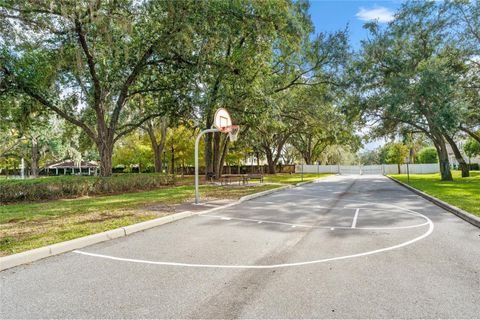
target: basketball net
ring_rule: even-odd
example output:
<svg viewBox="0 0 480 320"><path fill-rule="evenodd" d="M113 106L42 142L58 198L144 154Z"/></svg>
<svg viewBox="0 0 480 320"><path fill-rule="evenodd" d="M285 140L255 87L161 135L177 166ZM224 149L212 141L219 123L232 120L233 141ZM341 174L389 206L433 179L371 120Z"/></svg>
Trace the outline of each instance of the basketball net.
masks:
<svg viewBox="0 0 480 320"><path fill-rule="evenodd" d="M240 132L240 126L238 125L229 125L231 126L226 126L221 128L220 131L223 133L228 133L228 134L230 141L234 142L237 141L239 132Z"/></svg>

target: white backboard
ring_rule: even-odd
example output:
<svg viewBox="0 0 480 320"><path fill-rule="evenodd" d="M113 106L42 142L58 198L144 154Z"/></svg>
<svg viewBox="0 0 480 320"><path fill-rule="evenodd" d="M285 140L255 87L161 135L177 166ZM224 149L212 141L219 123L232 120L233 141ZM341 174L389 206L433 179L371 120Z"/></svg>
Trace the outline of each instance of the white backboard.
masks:
<svg viewBox="0 0 480 320"><path fill-rule="evenodd" d="M222 128L233 125L229 114L227 110L223 108L219 108L216 112L214 118L214 126L222 132Z"/></svg>

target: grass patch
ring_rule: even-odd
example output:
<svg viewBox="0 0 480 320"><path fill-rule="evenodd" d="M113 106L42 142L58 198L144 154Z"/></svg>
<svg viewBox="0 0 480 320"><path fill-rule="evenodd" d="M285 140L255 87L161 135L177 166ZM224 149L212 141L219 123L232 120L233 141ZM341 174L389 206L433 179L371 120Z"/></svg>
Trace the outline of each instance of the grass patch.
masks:
<svg viewBox="0 0 480 320"><path fill-rule="evenodd" d="M19 203L4 205L0 205L0 256L12 254L88 235L113 229L170 214L174 212L174 206L186 202L193 201L194 197L193 177L185 177L176 181L181 186L171 187L164 187L148 191L124 193L115 195L85 196L79 198L55 200L42 202ZM294 184L302 181L300 174L279 174L265 176L265 180L268 184L255 184L247 186L201 186L201 192L202 200L227 199L237 199L242 196L279 187L282 184ZM7 183L24 183L28 184L52 180L56 182L75 179L95 179L95 177L48 177L36 179L23 180ZM310 181L330 174L304 174L304 181Z"/></svg>
<svg viewBox="0 0 480 320"><path fill-rule="evenodd" d="M165 188L143 192L128 193L116 195L57 200L48 202L4 205L0 205L0 228L2 232L0 236L0 255L6 255L15 253L108 230L140 222L173 213L174 205L193 200L194 196L194 186L180 186L179 187ZM280 185L271 184L243 187L201 186L202 199L235 199L245 195L275 188ZM149 210L152 205L161 210Z"/></svg>
<svg viewBox="0 0 480 320"><path fill-rule="evenodd" d="M294 173L296 174L283 174L269 175L265 175L264 180L266 182L271 183L290 184L294 184L302 182L302 175L298 173ZM306 173L304 174L303 175L303 181L313 181L313 180L332 175L333 174L326 173L322 173L318 174L314 173Z"/></svg>
<svg viewBox="0 0 480 320"><path fill-rule="evenodd" d="M470 171L471 176L467 178L461 178L461 171L452 171L454 181L441 181L440 174L410 174L410 185L413 187L462 209L475 215L480 216L480 171ZM390 176L399 180L407 184L407 174L392 174Z"/></svg>

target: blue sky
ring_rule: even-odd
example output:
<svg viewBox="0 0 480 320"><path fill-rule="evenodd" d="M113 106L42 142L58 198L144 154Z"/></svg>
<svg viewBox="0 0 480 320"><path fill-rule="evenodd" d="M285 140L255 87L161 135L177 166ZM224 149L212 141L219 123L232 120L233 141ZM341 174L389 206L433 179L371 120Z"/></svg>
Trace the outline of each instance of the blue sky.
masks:
<svg viewBox="0 0 480 320"><path fill-rule="evenodd" d="M354 50L358 50L361 44L361 40L367 38L368 32L362 27L365 23L374 19L378 19L379 23L386 23L392 19L395 12L401 5L401 0L360 1L352 0L310 0L311 5L309 11L313 22L315 26L315 32L333 32L339 30L344 30L348 25L350 45ZM364 144L363 150L372 150L385 143L385 139L380 139ZM369 130L365 128L366 133Z"/></svg>
<svg viewBox="0 0 480 320"><path fill-rule="evenodd" d="M400 6L403 1L397 0L364 1L346 0L310 0L310 14L315 26L316 32L332 32L338 30L344 30L348 24L351 47L355 49L359 48L361 39L366 38L367 32L363 27L364 23L377 17L380 23L386 23L391 19L393 14Z"/></svg>

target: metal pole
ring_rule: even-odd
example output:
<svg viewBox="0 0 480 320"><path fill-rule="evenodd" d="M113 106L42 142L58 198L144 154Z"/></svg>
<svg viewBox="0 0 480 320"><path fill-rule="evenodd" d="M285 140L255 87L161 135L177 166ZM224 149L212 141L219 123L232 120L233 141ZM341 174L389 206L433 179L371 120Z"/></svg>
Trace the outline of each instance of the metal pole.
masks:
<svg viewBox="0 0 480 320"><path fill-rule="evenodd" d="M409 173L409 162L411 161L408 161L407 164L407 178L408 184L410 184Z"/></svg>
<svg viewBox="0 0 480 320"><path fill-rule="evenodd" d="M168 174L168 169L166 161L166 152L164 149L163 154L163 163L164 169L166 174Z"/></svg>
<svg viewBox="0 0 480 320"><path fill-rule="evenodd" d="M25 165L24 158L21 158L21 179L24 179L25 177L25 172L24 174L25 169Z"/></svg>
<svg viewBox="0 0 480 320"><path fill-rule="evenodd" d="M304 162L302 158L301 165L301 181L303 182L304 179L303 178L304 164Z"/></svg>
<svg viewBox="0 0 480 320"><path fill-rule="evenodd" d="M410 184L409 173L409 165L412 159L413 155L413 148L410 148L409 153L409 155L407 165L407 176L408 184Z"/></svg>
<svg viewBox="0 0 480 320"><path fill-rule="evenodd" d="M212 129L207 129L200 132L196 139L195 144L195 204L199 204L200 199L199 192L199 166L198 161L199 163L198 155L199 143L200 139L205 133L209 133L218 132L219 130L215 128L210 128Z"/></svg>

